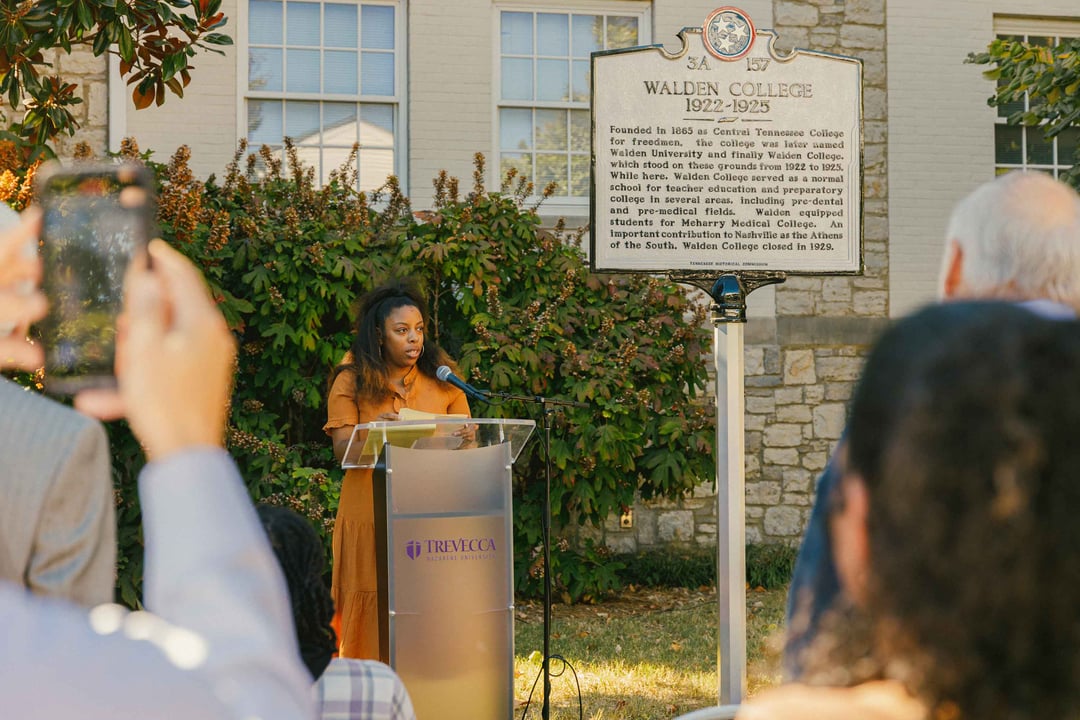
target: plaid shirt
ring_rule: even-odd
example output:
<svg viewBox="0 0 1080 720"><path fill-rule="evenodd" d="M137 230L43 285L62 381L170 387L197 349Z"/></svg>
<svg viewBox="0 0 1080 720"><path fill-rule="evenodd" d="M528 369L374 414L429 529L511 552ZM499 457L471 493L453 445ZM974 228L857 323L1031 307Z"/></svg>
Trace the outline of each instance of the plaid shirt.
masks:
<svg viewBox="0 0 1080 720"><path fill-rule="evenodd" d="M319 718L323 720L416 720L410 697L401 680L390 667L378 661L334 658L314 686L313 691Z"/></svg>

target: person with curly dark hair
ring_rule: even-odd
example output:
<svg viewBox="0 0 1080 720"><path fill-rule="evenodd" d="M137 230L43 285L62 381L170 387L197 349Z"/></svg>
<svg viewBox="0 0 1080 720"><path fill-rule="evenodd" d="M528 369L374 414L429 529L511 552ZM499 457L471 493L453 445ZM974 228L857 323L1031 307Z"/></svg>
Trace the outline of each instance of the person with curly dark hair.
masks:
<svg viewBox="0 0 1080 720"><path fill-rule="evenodd" d="M283 572L291 601L294 623L302 659L315 681L314 696L318 717L324 720L416 720L411 700L401 680L388 665L373 660L359 660L333 657L337 646L335 633L331 625L335 607L323 575L324 561L322 545L310 521L288 508L261 503L256 509Z"/></svg>
<svg viewBox="0 0 1080 720"><path fill-rule="evenodd" d="M870 355L852 400L845 470L832 498L833 555L842 587L869 622L870 661L879 680L850 689L788 685L745 706L742 718L976 718L986 720L1080 717L1080 522L1080 486L1075 477L1080 464L1080 322L1043 318L1013 303L966 302L932 306L898 322L882 336Z"/></svg>
<svg viewBox="0 0 1080 720"><path fill-rule="evenodd" d="M431 324L424 296L412 282L393 281L377 287L361 299L356 334L350 351L333 371L328 401L328 420L323 429L331 436L336 458L342 459L355 424L397 420L400 409L407 408L438 414L471 415L467 399L461 390L436 378L436 369L443 364L455 368L449 356L439 347L429 331ZM379 617L378 606L372 473L371 469L350 469L345 474L334 532L332 591L337 611L336 624L340 641L339 652L344 657L389 660L379 654L379 625L386 620Z"/></svg>

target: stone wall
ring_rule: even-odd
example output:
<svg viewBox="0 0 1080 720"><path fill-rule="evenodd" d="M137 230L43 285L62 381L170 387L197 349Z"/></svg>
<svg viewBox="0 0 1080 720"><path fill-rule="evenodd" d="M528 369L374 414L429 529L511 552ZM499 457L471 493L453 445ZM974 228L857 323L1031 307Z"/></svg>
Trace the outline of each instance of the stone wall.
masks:
<svg viewBox="0 0 1080 720"><path fill-rule="evenodd" d="M84 101L70 109L79 126L73 136L62 135L52 145L60 158L73 157L75 146L80 142L86 142L97 157L103 157L108 148L108 62L106 57L96 57L87 49L75 48L70 55L60 50L50 51L53 56L52 62L58 74L68 82L80 85L77 93Z"/></svg>
<svg viewBox="0 0 1080 720"><path fill-rule="evenodd" d="M861 276L794 277L776 288L776 319L751 319L746 328L745 364L746 496L746 541L797 543L807 521L816 481L844 428L847 403L870 343L888 320L888 228L886 146L887 137L885 0L774 0L774 23L782 53L799 46L863 59L864 141L863 190L863 252L865 271ZM638 503L633 510L633 528L621 528L618 517L610 518L600 534L614 551L630 552L668 545L708 546L716 543L716 500L710 483L681 502Z"/></svg>

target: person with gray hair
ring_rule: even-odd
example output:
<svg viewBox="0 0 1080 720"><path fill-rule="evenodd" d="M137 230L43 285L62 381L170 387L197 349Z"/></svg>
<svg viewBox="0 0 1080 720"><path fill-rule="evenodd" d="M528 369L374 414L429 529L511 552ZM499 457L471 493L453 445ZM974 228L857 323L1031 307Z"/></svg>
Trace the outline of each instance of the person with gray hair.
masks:
<svg viewBox="0 0 1080 720"><path fill-rule="evenodd" d="M1080 195L1069 186L1040 172L1012 172L983 184L957 203L948 222L938 290L940 301L997 299L1013 301L1046 318L1069 319L1080 313ZM818 481L815 500L796 562L788 597L783 665L785 680L807 680L809 652L820 634L823 619L831 613L845 613L850 606L837 578L829 529L834 493L843 470L843 439Z"/></svg>

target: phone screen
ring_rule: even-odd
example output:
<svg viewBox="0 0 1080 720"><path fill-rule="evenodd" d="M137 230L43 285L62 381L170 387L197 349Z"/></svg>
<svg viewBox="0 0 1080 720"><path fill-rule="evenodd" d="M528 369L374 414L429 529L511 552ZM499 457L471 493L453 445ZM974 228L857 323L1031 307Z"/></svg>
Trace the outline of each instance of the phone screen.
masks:
<svg viewBox="0 0 1080 720"><path fill-rule="evenodd" d="M39 336L45 352L45 386L48 391L66 395L87 387L113 386L117 318L121 310L124 274L136 252L147 244L151 231L151 193L146 171L140 167L112 166L49 174L42 182L39 196L44 213L41 242L44 271L42 286L50 305L48 316L39 324Z"/></svg>

